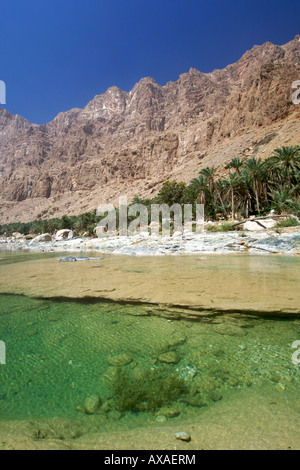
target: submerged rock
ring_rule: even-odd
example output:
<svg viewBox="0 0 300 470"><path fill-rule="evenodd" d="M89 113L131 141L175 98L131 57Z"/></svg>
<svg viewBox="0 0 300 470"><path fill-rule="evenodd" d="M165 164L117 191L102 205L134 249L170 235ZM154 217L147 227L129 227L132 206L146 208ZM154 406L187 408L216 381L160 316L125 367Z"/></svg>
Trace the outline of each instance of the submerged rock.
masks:
<svg viewBox="0 0 300 470"><path fill-rule="evenodd" d="M83 405L85 413L90 415L95 414L98 409L100 408L101 404L101 399L97 396L90 396L84 401L84 405Z"/></svg>
<svg viewBox="0 0 300 470"><path fill-rule="evenodd" d="M175 408L169 407L163 407L155 414L158 416L164 416L167 418L174 418L180 415L180 411Z"/></svg>
<svg viewBox="0 0 300 470"><path fill-rule="evenodd" d="M62 258L58 259L59 262L74 262L85 261L96 260L100 260L104 259L102 257L98 258L88 257L76 257L69 256Z"/></svg>
<svg viewBox="0 0 300 470"><path fill-rule="evenodd" d="M185 380L189 380L194 378L197 374L197 370L196 366L190 365L186 365L188 366L176 368L178 373L179 373L179 377L184 379Z"/></svg>
<svg viewBox="0 0 300 470"><path fill-rule="evenodd" d="M68 256L70 257L61 258L57 261L62 262L75 262L77 261L76 257L74 257Z"/></svg>
<svg viewBox="0 0 300 470"><path fill-rule="evenodd" d="M107 358L107 361L109 365L117 367L124 366L129 364L133 361L132 357L127 354L118 354L120 355L111 356Z"/></svg>
<svg viewBox="0 0 300 470"><path fill-rule="evenodd" d="M184 403L185 403L193 407L201 408L207 406L207 404L200 395L197 395L193 397L188 397L184 399Z"/></svg>
<svg viewBox="0 0 300 470"><path fill-rule="evenodd" d="M159 355L158 358L159 361L162 362L169 364L177 364L179 363L181 358L180 357L176 352L172 351L165 353Z"/></svg>
<svg viewBox="0 0 300 470"><path fill-rule="evenodd" d="M186 341L187 338L185 334L180 332L176 332L178 331L174 332L170 338L168 338L166 345L162 348L162 352L167 352L178 347L178 346L183 345Z"/></svg>
<svg viewBox="0 0 300 470"><path fill-rule="evenodd" d="M238 326L228 322L226 322L215 326L214 329L215 332L221 335L236 336L241 336L239 337L245 336L248 334L245 330Z"/></svg>
<svg viewBox="0 0 300 470"><path fill-rule="evenodd" d="M156 417L155 421L158 423L165 423L167 421L167 417L163 415L160 415Z"/></svg>
<svg viewBox="0 0 300 470"><path fill-rule="evenodd" d="M223 397L221 392L219 390L215 390L209 393L209 399L214 402L216 402L222 400Z"/></svg>

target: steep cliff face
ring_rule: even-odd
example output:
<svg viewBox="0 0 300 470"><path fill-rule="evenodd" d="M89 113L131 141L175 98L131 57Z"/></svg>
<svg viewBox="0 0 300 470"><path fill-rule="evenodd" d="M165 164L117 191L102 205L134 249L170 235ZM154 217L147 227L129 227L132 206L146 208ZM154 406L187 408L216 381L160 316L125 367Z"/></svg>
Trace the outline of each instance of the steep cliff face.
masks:
<svg viewBox="0 0 300 470"><path fill-rule="evenodd" d="M253 47L237 63L207 74L202 73L195 69L181 75L178 81L161 86L149 77L141 79L129 93L113 87L103 94L95 97L84 109L74 109L60 114L51 122L42 126L35 125L0 108L0 222L25 221L40 217L60 216L65 213L74 214L93 209L103 202L114 201L120 194L148 196L155 194L163 180L174 178L187 181L196 175L202 166L213 165L218 166L221 173L226 162L235 156L267 156L275 146L299 144L300 126L300 107L292 103L292 82L300 79L300 35L283 47L269 43Z"/></svg>

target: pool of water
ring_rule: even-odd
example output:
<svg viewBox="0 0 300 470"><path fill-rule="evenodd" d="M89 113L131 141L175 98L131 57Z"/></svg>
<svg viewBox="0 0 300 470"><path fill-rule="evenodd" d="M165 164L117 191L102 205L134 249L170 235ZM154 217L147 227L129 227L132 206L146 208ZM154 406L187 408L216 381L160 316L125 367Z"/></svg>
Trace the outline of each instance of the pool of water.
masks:
<svg viewBox="0 0 300 470"><path fill-rule="evenodd" d="M19 252L0 255L0 339L6 345L6 365L0 363L0 448L38 448L50 448L54 441L59 449L63 442L68 448L143 449L300 448L299 417L300 366L295 362L300 356L292 346L300 337L299 296L299 259L290 257L262 257L248 256L145 258L109 257L82 263L59 263L57 254L31 254ZM193 434L191 444L174 442L174 433L184 429Z"/></svg>
<svg viewBox="0 0 300 470"><path fill-rule="evenodd" d="M262 393L269 388L292 405L297 403L300 387L299 366L292 363L292 344L300 338L300 319L271 319L253 318L246 315L217 315L195 321L181 320L177 321L151 316L147 306L95 301L72 301L36 300L25 296L1 295L0 326L0 339L6 343L6 365L0 365L0 421L39 420L55 418L67 419L74 424L71 434L79 435L100 429L107 432L165 423L180 424L191 418L199 416L206 410L213 410L222 400L234 402L244 391L258 390ZM86 399L91 397L93 410L88 410ZM94 405L95 397L99 398L98 404Z"/></svg>

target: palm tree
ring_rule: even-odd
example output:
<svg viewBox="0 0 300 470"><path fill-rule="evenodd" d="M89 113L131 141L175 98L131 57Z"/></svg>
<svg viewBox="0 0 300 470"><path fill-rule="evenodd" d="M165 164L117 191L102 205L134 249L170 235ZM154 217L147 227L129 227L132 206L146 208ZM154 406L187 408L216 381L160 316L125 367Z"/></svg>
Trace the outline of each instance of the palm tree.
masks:
<svg viewBox="0 0 300 470"><path fill-rule="evenodd" d="M260 201L259 199L261 191L261 183L265 176L265 165L260 158L257 159L254 157L247 160L246 163L245 167L250 176L251 176L253 184L253 189L256 201L257 209L258 212L260 212Z"/></svg>
<svg viewBox="0 0 300 470"><path fill-rule="evenodd" d="M285 147L275 149L273 154L269 161L269 166L273 169L278 170L283 177L287 178L290 189L292 187L291 180L291 176L295 171L300 169L300 146L287 146Z"/></svg>
<svg viewBox="0 0 300 470"><path fill-rule="evenodd" d="M247 218L249 217L249 213L251 209L252 198L253 190L252 183L253 183L251 175L249 173L245 167L244 167L241 173L241 187L242 185L241 195L243 199L245 216Z"/></svg>
<svg viewBox="0 0 300 470"><path fill-rule="evenodd" d="M293 198L293 193L294 191L287 187L283 189L278 191L274 191L270 193L270 196L272 200L272 207L280 214L286 212L290 210L294 203Z"/></svg>
<svg viewBox="0 0 300 470"><path fill-rule="evenodd" d="M230 192L231 198L232 218L233 220L235 217L235 209L236 193L241 187L242 183L242 179L240 175L236 172L237 173L230 173L228 179L224 180L224 186L227 187L227 194L229 194Z"/></svg>
<svg viewBox="0 0 300 470"><path fill-rule="evenodd" d="M201 170L199 175L204 177L207 183L210 193L213 194L214 186L214 177L216 172L216 168L212 167L207 167Z"/></svg>
<svg viewBox="0 0 300 470"><path fill-rule="evenodd" d="M197 200L198 204L205 204L206 202L206 193L208 190L205 178L200 174L198 178L194 178L190 183L190 187L196 191L198 195Z"/></svg>
<svg viewBox="0 0 300 470"><path fill-rule="evenodd" d="M241 168L244 166L244 162L240 159L241 158L235 157L226 165L225 169L235 169L238 174L242 173L241 172Z"/></svg>
<svg viewBox="0 0 300 470"><path fill-rule="evenodd" d="M226 208L225 203L222 196L226 189L226 181L225 179L221 179L217 181L215 185L215 190L217 198L220 202L220 207L227 220L228 216L227 210Z"/></svg>

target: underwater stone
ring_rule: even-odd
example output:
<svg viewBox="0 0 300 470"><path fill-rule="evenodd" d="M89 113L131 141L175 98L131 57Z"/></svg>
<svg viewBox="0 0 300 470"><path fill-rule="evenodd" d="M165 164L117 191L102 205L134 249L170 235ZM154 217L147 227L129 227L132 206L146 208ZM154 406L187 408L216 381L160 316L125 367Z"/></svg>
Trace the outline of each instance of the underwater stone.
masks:
<svg viewBox="0 0 300 470"><path fill-rule="evenodd" d="M99 408L101 404L101 399L97 396L90 396L92 397L88 397L84 402L84 409L85 413L91 415L96 413L96 412Z"/></svg>
<svg viewBox="0 0 300 470"><path fill-rule="evenodd" d="M209 393L209 399L214 402L220 401L223 397L221 392L217 390L215 390Z"/></svg>
<svg viewBox="0 0 300 470"><path fill-rule="evenodd" d="M278 384L280 381L281 377L279 375L275 374L273 374L270 378L271 381Z"/></svg>
<svg viewBox="0 0 300 470"><path fill-rule="evenodd" d="M109 412L109 418L113 420L113 421L117 421L121 419L123 416L123 414L117 410L113 410Z"/></svg>
<svg viewBox="0 0 300 470"><path fill-rule="evenodd" d="M180 415L180 411L174 408L168 407L163 407L157 412L157 416L164 416L167 418L174 418Z"/></svg>
<svg viewBox="0 0 300 470"><path fill-rule="evenodd" d="M192 441L191 440L191 436L186 432L177 432L175 435L175 437L176 439L188 442Z"/></svg>
<svg viewBox="0 0 300 470"><path fill-rule="evenodd" d="M112 403L108 402L105 402L102 406L101 410L106 413L107 413L113 410L113 408Z"/></svg>
<svg viewBox="0 0 300 470"><path fill-rule="evenodd" d="M161 362L167 363L170 364L178 364L180 361L180 357L175 352L171 351L172 352L164 353L158 356L158 360Z"/></svg>
<svg viewBox="0 0 300 470"><path fill-rule="evenodd" d="M184 400L185 403L193 407L197 407L199 408L207 406L207 404L200 395L193 397L189 397L185 399Z"/></svg>
<svg viewBox="0 0 300 470"><path fill-rule="evenodd" d="M239 380L235 377L230 377L228 381L228 385L229 385L234 387L239 385L240 384Z"/></svg>
<svg viewBox="0 0 300 470"><path fill-rule="evenodd" d="M190 365L187 366L182 368L183 367L180 367L176 369L179 374L179 377L184 379L185 380L189 380L194 378L197 374L197 370L196 366Z"/></svg>
<svg viewBox="0 0 300 470"><path fill-rule="evenodd" d="M247 332L239 326L228 323L224 323L217 325L214 327L214 331L219 334L222 335L234 336L238 336L242 337L247 335Z"/></svg>
<svg viewBox="0 0 300 470"><path fill-rule="evenodd" d="M165 423L167 421L167 417L163 415L160 415L156 417L155 421L159 423Z"/></svg>
<svg viewBox="0 0 300 470"><path fill-rule="evenodd" d="M76 257L69 256L62 258L58 259L59 262L71 262L84 261L97 260L101 260L104 258L100 257L99 258L87 257Z"/></svg>
<svg viewBox="0 0 300 470"><path fill-rule="evenodd" d="M213 355L216 357L219 357L224 356L225 353L224 350L220 349L215 349L217 350L213 351Z"/></svg>
<svg viewBox="0 0 300 470"><path fill-rule="evenodd" d="M138 365L133 369L132 374L132 378L135 380L143 380L145 375L145 370L142 365Z"/></svg>
<svg viewBox="0 0 300 470"><path fill-rule="evenodd" d="M112 356L107 358L107 361L109 365L117 367L124 366L129 364L133 361L132 357L126 354L119 354L121 355Z"/></svg>

